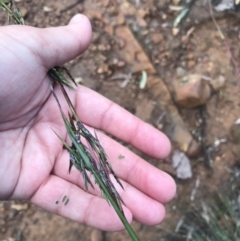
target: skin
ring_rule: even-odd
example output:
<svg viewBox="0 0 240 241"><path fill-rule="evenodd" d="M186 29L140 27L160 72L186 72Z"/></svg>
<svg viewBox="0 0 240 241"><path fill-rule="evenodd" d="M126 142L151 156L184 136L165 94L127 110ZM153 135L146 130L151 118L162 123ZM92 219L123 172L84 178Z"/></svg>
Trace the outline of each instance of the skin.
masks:
<svg viewBox="0 0 240 241"><path fill-rule="evenodd" d="M102 198L98 189L85 192L81 174L73 167L70 175L68 172L69 155L53 131L57 132L61 137L67 139L67 134L56 102L50 92L50 79L47 74L48 70L52 67L63 64L81 54L89 45L91 38L91 26L89 20L84 16L79 14L74 17L67 26L42 29L24 26L8 26L0 28L0 71L1 75L0 90L0 200L16 200L25 199L48 211L81 223L107 231L116 231L124 228L112 207ZM168 202L174 197L176 189L174 181L169 175L154 167L103 133L108 133L130 144L146 154L158 159L165 158L170 152L170 142L164 134L142 121L114 103L95 92L83 86L79 86L76 91L69 91L70 97L83 123L98 130L97 135L106 151L113 168L121 180L126 190L122 190L117 183L116 187L126 204L123 208L126 216L130 223L134 219L146 225L156 225L163 220L165 213L164 204ZM58 87L54 87L63 109L67 113L68 108ZM65 195L69 198L69 202L66 206L62 203L62 199ZM124 160L118 158L120 154L124 156Z"/></svg>

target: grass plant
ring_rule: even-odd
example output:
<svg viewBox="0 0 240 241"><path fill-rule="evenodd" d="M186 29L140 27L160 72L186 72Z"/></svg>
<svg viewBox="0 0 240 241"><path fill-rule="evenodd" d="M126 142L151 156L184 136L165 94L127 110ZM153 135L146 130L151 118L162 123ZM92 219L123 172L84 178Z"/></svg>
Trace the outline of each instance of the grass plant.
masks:
<svg viewBox="0 0 240 241"><path fill-rule="evenodd" d="M181 218L177 227L176 233L172 235L171 240L186 241L240 241L240 173L240 169L236 168L230 173L232 177L229 183L224 187L214 193L212 193L207 197L203 197L196 203L194 205L189 212L185 213L183 217Z"/></svg>

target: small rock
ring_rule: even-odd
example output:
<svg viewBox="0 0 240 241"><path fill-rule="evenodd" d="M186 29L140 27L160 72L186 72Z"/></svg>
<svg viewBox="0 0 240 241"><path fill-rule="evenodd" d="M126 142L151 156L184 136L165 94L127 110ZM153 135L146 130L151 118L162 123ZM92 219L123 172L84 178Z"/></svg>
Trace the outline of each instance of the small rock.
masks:
<svg viewBox="0 0 240 241"><path fill-rule="evenodd" d="M105 30L109 35L113 35L114 31L113 26L109 25L106 25Z"/></svg>
<svg viewBox="0 0 240 241"><path fill-rule="evenodd" d="M106 50L111 50L111 45L107 44L109 45L106 45Z"/></svg>
<svg viewBox="0 0 240 241"><path fill-rule="evenodd" d="M108 70L106 74L109 76L112 75L112 70Z"/></svg>
<svg viewBox="0 0 240 241"><path fill-rule="evenodd" d="M117 44L120 49L124 48L126 44L124 39L122 38L116 37L118 38L115 38Z"/></svg>
<svg viewBox="0 0 240 241"><path fill-rule="evenodd" d="M240 142L240 124L238 120L231 126L230 131L231 139L234 143L239 144Z"/></svg>
<svg viewBox="0 0 240 241"><path fill-rule="evenodd" d="M143 31L142 29L141 35L144 36L148 35L149 34L149 30L145 29Z"/></svg>
<svg viewBox="0 0 240 241"><path fill-rule="evenodd" d="M97 50L97 46L96 45L92 45L88 48L92 51L96 51Z"/></svg>
<svg viewBox="0 0 240 241"><path fill-rule="evenodd" d="M176 36L179 32L180 31L179 28L173 28L172 31L173 36Z"/></svg>
<svg viewBox="0 0 240 241"><path fill-rule="evenodd" d="M104 72L102 68L100 66L97 70L98 75L99 74L102 74Z"/></svg>
<svg viewBox="0 0 240 241"><path fill-rule="evenodd" d="M206 69L208 73L212 73L214 68L214 63L213 62L209 62L207 66L207 69Z"/></svg>
<svg viewBox="0 0 240 241"><path fill-rule="evenodd" d="M215 162L220 162L221 161L221 157L220 156L216 156L215 158Z"/></svg>
<svg viewBox="0 0 240 241"><path fill-rule="evenodd" d="M75 78L74 79L77 84L83 83L83 78L81 77L77 77Z"/></svg>
<svg viewBox="0 0 240 241"><path fill-rule="evenodd" d="M195 65L196 64L194 60L189 60L187 63L187 67L188 69L192 69Z"/></svg>
<svg viewBox="0 0 240 241"><path fill-rule="evenodd" d="M213 1L213 6L215 10L220 12L228 10L233 10L234 8L234 1L232 0L225 1L227 0L223 1Z"/></svg>
<svg viewBox="0 0 240 241"><path fill-rule="evenodd" d="M19 9L24 19L27 15L28 13L28 12L27 8L23 6L21 6L20 9Z"/></svg>
<svg viewBox="0 0 240 241"><path fill-rule="evenodd" d="M186 155L182 152L178 150L175 150L172 157L172 165L175 170L176 168L177 177L181 179L187 179L192 177L192 171L190 161Z"/></svg>
<svg viewBox="0 0 240 241"><path fill-rule="evenodd" d="M151 22L150 20L149 26L151 31L156 31L156 29L159 29L160 25L159 26L159 21L155 19L154 18Z"/></svg>
<svg viewBox="0 0 240 241"><path fill-rule="evenodd" d="M185 35L181 37L181 40L182 44L187 44L189 39L188 36Z"/></svg>
<svg viewBox="0 0 240 241"><path fill-rule="evenodd" d="M163 13L161 17L163 19L161 20L166 20L167 19L167 15Z"/></svg>
<svg viewBox="0 0 240 241"><path fill-rule="evenodd" d="M100 34L96 32L93 32L92 37L92 41L95 42L99 40L100 36Z"/></svg>
<svg viewBox="0 0 240 241"><path fill-rule="evenodd" d="M99 51L103 51L107 50L106 45L100 44L99 44L97 48L98 48Z"/></svg>
<svg viewBox="0 0 240 241"><path fill-rule="evenodd" d="M141 27L146 27L147 26L147 22L143 19L145 18L141 18L140 16L137 16L137 24Z"/></svg>
<svg viewBox="0 0 240 241"><path fill-rule="evenodd" d="M78 13L83 13L84 12L84 8L83 4L79 4L78 3L77 8Z"/></svg>
<svg viewBox="0 0 240 241"><path fill-rule="evenodd" d="M0 226L0 231L1 233L5 233L7 231L6 227L2 226ZM14 239L10 237L10 239L9 237L7 241L16 241ZM4 239L3 241L5 241Z"/></svg>
<svg viewBox="0 0 240 241"><path fill-rule="evenodd" d="M113 6L109 6L107 9L107 12L111 15L117 15L119 11L118 10L117 5L115 6L114 4Z"/></svg>
<svg viewBox="0 0 240 241"><path fill-rule="evenodd" d="M123 67L127 64L123 61L119 61L117 64L118 67Z"/></svg>
<svg viewBox="0 0 240 241"><path fill-rule="evenodd" d="M54 9L50 7L45 5L43 8L44 12L52 12L53 10Z"/></svg>
<svg viewBox="0 0 240 241"><path fill-rule="evenodd" d="M22 204L11 204L11 209L13 209L19 211L28 209L28 204L26 203Z"/></svg>
<svg viewBox="0 0 240 241"><path fill-rule="evenodd" d="M149 9L144 9L140 8L138 11L138 15L143 18L145 18L148 14L149 16Z"/></svg>
<svg viewBox="0 0 240 241"><path fill-rule="evenodd" d="M107 58L105 55L101 54L100 53L97 57L98 60L102 62L104 62L108 59Z"/></svg>
<svg viewBox="0 0 240 241"><path fill-rule="evenodd" d="M180 80L175 88L175 100L177 104L185 108L193 108L205 104L209 98L211 94L210 88L207 84L206 81L203 80L201 75L195 74L193 75L189 75L184 77Z"/></svg>
<svg viewBox="0 0 240 241"><path fill-rule="evenodd" d="M127 16L131 16L136 15L136 10L134 6L128 2L127 1L123 1L123 2L120 6L121 12L123 12L123 14Z"/></svg>
<svg viewBox="0 0 240 241"><path fill-rule="evenodd" d="M209 83L213 89L215 91L219 91L225 84L226 80L224 76L220 75L219 77L210 81Z"/></svg>
<svg viewBox="0 0 240 241"><path fill-rule="evenodd" d="M154 33L152 36L152 41L154 44L158 44L163 41L163 37L162 34L158 33Z"/></svg>
<svg viewBox="0 0 240 241"><path fill-rule="evenodd" d="M91 232L90 241L103 241L103 235L102 231L95 229Z"/></svg>
<svg viewBox="0 0 240 241"><path fill-rule="evenodd" d="M102 16L103 13L100 11L98 11L94 9L89 8L87 12L88 16L89 19L93 20L96 19L94 20L104 21L103 17Z"/></svg>
<svg viewBox="0 0 240 241"><path fill-rule="evenodd" d="M183 77L185 75L186 71L184 68L180 67L179 66L176 70L177 77Z"/></svg>
<svg viewBox="0 0 240 241"><path fill-rule="evenodd" d="M191 53L190 53L185 57L189 60L190 60L194 59L194 55Z"/></svg>
<svg viewBox="0 0 240 241"><path fill-rule="evenodd" d="M101 66L97 69L97 73L100 74L107 73L109 70L109 66L106 64L105 64Z"/></svg>
<svg viewBox="0 0 240 241"><path fill-rule="evenodd" d="M119 12L117 19L117 24L119 25L123 25L125 22L125 18L122 12Z"/></svg>
<svg viewBox="0 0 240 241"><path fill-rule="evenodd" d="M179 4L181 0L172 0L173 5L179 5Z"/></svg>
<svg viewBox="0 0 240 241"><path fill-rule="evenodd" d="M113 65L117 65L119 62L120 61L116 58L113 58L111 61L111 62Z"/></svg>
<svg viewBox="0 0 240 241"><path fill-rule="evenodd" d="M240 118L239 118L233 123L236 124L240 124Z"/></svg>

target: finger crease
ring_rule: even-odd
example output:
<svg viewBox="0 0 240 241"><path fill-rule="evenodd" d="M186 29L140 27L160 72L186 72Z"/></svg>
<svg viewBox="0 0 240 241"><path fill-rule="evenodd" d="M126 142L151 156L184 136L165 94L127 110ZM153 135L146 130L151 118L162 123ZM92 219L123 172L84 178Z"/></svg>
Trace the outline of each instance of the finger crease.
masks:
<svg viewBox="0 0 240 241"><path fill-rule="evenodd" d="M112 123L112 119L111 115L109 115L109 114L110 110L116 105L112 102L110 102L109 105L103 114L102 113L100 124L100 128L103 130L107 130L107 129L110 125L111 121ZM107 115L108 115L110 116L107 119Z"/></svg>
<svg viewBox="0 0 240 241"><path fill-rule="evenodd" d="M91 212L94 200L94 197L92 196L90 196L88 202L88 204L86 208L84 213L83 224L88 225L89 225L89 219L90 219L89 217L91 216Z"/></svg>
<svg viewBox="0 0 240 241"><path fill-rule="evenodd" d="M133 164L131 168L127 173L125 180L127 183L134 183L130 180L134 179L135 174L137 171L139 163L141 163L140 158L136 160L134 164Z"/></svg>
<svg viewBox="0 0 240 241"><path fill-rule="evenodd" d="M137 124L136 124L134 129L129 139L128 143L132 145L133 145L135 139L138 133L141 123L141 122L142 121L138 120Z"/></svg>

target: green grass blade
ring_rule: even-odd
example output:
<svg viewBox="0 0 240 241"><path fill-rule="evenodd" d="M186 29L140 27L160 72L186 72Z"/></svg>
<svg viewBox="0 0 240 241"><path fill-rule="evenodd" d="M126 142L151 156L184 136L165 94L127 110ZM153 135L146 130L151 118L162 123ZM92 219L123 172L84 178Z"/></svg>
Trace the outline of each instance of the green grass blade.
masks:
<svg viewBox="0 0 240 241"><path fill-rule="evenodd" d="M73 89L74 89L74 88L70 82L58 71L57 70L56 68L53 68L48 71L48 72L51 77L58 83L68 87L68 88Z"/></svg>
<svg viewBox="0 0 240 241"><path fill-rule="evenodd" d="M114 200L105 186L101 179L98 175L98 173L94 172L94 176L99 185L104 193L105 197L108 199L115 210L119 217L129 234L133 241L140 241L140 240L134 231L131 226L128 222L124 215L121 211L118 206L115 202Z"/></svg>

